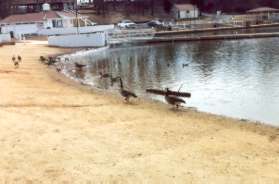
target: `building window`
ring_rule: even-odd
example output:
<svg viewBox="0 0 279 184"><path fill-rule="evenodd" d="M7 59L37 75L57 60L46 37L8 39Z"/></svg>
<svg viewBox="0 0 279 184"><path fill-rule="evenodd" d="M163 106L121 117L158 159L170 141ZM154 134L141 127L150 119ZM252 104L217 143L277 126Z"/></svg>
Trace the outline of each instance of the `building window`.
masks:
<svg viewBox="0 0 279 184"><path fill-rule="evenodd" d="M52 20L53 27L56 28L54 27L59 28L63 27L63 21L61 20Z"/></svg>

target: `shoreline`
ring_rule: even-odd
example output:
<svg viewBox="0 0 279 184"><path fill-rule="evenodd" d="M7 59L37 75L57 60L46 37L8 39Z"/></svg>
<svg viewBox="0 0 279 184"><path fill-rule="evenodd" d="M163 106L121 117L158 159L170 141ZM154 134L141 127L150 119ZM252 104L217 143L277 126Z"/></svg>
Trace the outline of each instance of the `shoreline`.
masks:
<svg viewBox="0 0 279 184"><path fill-rule="evenodd" d="M160 102L155 102L138 99L127 105L120 96L82 86L42 64L38 60L40 55L59 54L70 50L37 45L20 43L14 46L5 46L0 49L0 85L6 87L0 93L4 97L1 101L0 112L0 145L3 149L0 155L0 174L2 181L24 183L83 183L87 182L96 183L203 183L226 183L229 179L231 183L251 183L255 182L266 183L279 183L279 128L271 127L265 125L242 122L238 120L190 110L172 111L169 106ZM12 53L20 53L23 57L23 62L19 69L15 69L9 60Z"/></svg>
<svg viewBox="0 0 279 184"><path fill-rule="evenodd" d="M183 106L181 107L185 110L197 111L198 112L207 114L215 116L219 116L228 119L230 119L243 122L244 123L248 123L257 124L273 128L279 128L278 126L274 125L271 124L273 123L256 120L248 119L245 118L228 116L223 114L216 114L211 112L203 111L196 109L196 107L187 107ZM74 50L71 52L58 55L57 57L67 57L76 56L89 53L94 54L92 55L98 54L101 52L105 52L110 49L115 48L117 47L113 47L111 48L108 46L104 47L91 49L88 49ZM62 75L63 78L68 79L72 81L78 85L76 87L82 86L86 86L90 90L96 90L102 93L107 93L105 94L112 95L110 94L116 95L115 92L110 91L108 90L97 88L92 85L88 84L82 84L77 80L73 77L65 73L57 73L61 75ZM169 107L171 106L159 100L157 100L149 98L145 98L141 97L141 99L147 102L153 102L169 106ZM197 110L192 110L195 109Z"/></svg>
<svg viewBox="0 0 279 184"><path fill-rule="evenodd" d="M278 129L279 131L279 127L266 122L259 121L242 118L238 118L224 115L220 114L216 114L211 112L202 111L197 109L194 107L188 107L182 106L177 112L182 112L190 111L195 113L199 113L210 116L219 117L227 120L237 122L235 123L245 124L256 125L254 126L270 129ZM82 84L76 80L72 79L61 73L58 73L53 67L51 76L57 79L57 77L60 81L60 82L69 84L76 88L83 90L91 91L91 92L99 94L103 94L109 97L116 98L120 98L121 100L121 96L116 93L112 91L107 90L94 87L86 84ZM148 98L140 97L140 101L144 103L149 104L161 106L163 106L170 109L171 112L172 110L171 106L159 100Z"/></svg>
<svg viewBox="0 0 279 184"><path fill-rule="evenodd" d="M274 129L279 131L279 128L278 126L272 125L267 122L264 122L247 119L241 118L237 118L224 115L220 114L215 114L210 112L202 111L199 110L194 107L184 107L184 106L176 112L180 113L184 113L188 111L193 112L191 113L203 114L203 115L211 117L224 119L236 123L240 126L246 125L248 125L244 127L249 127L254 128L256 127L270 130ZM55 80L57 80L62 83L65 84L69 85L80 90L95 93L99 95L106 96L110 98L115 98L122 101L122 97L118 94L112 91L107 90L94 87L86 84L82 84L79 82L66 76L64 73L60 73L55 70L55 68L51 67L49 72L50 76L51 77ZM173 111L173 110L170 105L167 104L159 100L147 98L140 97L139 100L135 100L138 102L141 102L145 104L150 104L156 106L167 108L171 111ZM84 54L83 50L77 50L70 53L63 53L57 55L59 56L66 56L80 54ZM88 52L94 52L94 50L90 50L92 51L88 51ZM103 48L106 49L110 49L108 48ZM86 49L85 52L87 52L87 51ZM176 111L175 109L174 112Z"/></svg>

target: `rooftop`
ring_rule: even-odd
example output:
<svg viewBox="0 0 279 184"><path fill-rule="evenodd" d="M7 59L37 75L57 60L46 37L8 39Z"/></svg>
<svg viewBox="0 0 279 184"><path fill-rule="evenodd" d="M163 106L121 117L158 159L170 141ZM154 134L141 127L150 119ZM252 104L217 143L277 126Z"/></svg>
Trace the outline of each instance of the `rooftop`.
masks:
<svg viewBox="0 0 279 184"><path fill-rule="evenodd" d="M175 4L174 7L179 10L181 11L186 10L192 10L197 9L197 6L196 6L192 4Z"/></svg>
<svg viewBox="0 0 279 184"><path fill-rule="evenodd" d="M21 14L13 15L9 16L4 19L0 21L1 24L21 23L32 22L42 22L46 19L56 19L68 17L72 18L75 17L75 14L70 12L62 11L46 11L44 12L33 13Z"/></svg>
<svg viewBox="0 0 279 184"><path fill-rule="evenodd" d="M257 8L247 11L247 13L258 13L273 12L279 12L279 9L268 7L260 7L258 8Z"/></svg>
<svg viewBox="0 0 279 184"><path fill-rule="evenodd" d="M32 4L36 4L51 3L49 4L54 3L73 3L76 1L72 0L12 0L12 4L17 5L25 5Z"/></svg>

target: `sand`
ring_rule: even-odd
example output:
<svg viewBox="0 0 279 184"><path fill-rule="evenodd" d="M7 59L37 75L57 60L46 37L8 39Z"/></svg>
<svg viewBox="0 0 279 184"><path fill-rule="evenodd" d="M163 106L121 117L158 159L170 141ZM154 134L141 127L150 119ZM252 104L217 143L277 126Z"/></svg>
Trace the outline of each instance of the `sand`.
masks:
<svg viewBox="0 0 279 184"><path fill-rule="evenodd" d="M38 56L65 52L70 50L48 47L41 42L36 42L41 44L27 43L19 43L14 46L4 46L0 48L0 142L0 183L126 183L250 183L279 183L279 129L258 124L250 123L190 110L174 111L167 105L157 102L150 102L140 99L136 100L131 104L126 104L120 96L88 89L64 78L54 70L38 62ZM12 54L22 54L23 62L19 69L15 69L11 62Z"/></svg>

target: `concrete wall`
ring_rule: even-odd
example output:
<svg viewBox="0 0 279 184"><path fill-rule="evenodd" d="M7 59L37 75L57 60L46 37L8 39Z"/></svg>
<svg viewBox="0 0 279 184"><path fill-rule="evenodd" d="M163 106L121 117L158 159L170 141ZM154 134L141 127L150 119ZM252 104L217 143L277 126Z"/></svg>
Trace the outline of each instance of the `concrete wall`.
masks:
<svg viewBox="0 0 279 184"><path fill-rule="evenodd" d="M6 25L1 27L2 34L3 33L8 33L13 32L15 37L15 38L20 39L21 39L21 35L26 34L36 34L38 32L39 28L37 24L20 24L18 25Z"/></svg>
<svg viewBox="0 0 279 184"><path fill-rule="evenodd" d="M73 34L77 33L77 28L75 27L69 27L67 28L58 28L46 29L42 29L39 31L38 32L39 35L58 35L69 34ZM114 25L96 25L98 26L93 26L79 27L79 32L82 33L91 33L95 32L106 31L114 29Z"/></svg>
<svg viewBox="0 0 279 184"><path fill-rule="evenodd" d="M65 35L49 36L48 39L48 43L50 46L67 47L73 48L76 47L102 47L106 45L106 34L103 32L96 32L98 33L80 34Z"/></svg>
<svg viewBox="0 0 279 184"><path fill-rule="evenodd" d="M29 24L9 25L3 25L1 28L2 33L8 33L13 32L16 39L22 39L22 35L27 34L47 35L59 35L72 34L76 34L77 32L77 28L75 27L59 28L55 28L47 29L43 27L52 27L52 23L53 22L49 21L44 23L44 25L39 26L39 24ZM79 30L80 33L90 33L97 32L106 31L114 29L114 25L99 25L95 26L92 26L80 27Z"/></svg>
<svg viewBox="0 0 279 184"><path fill-rule="evenodd" d="M181 11L180 11L176 9L174 10L175 18L178 19L185 19L198 18L199 16L199 10L197 9L192 10L188 11L185 10Z"/></svg>
<svg viewBox="0 0 279 184"><path fill-rule="evenodd" d="M0 43L4 43L11 42L11 39L10 34L0 34Z"/></svg>

